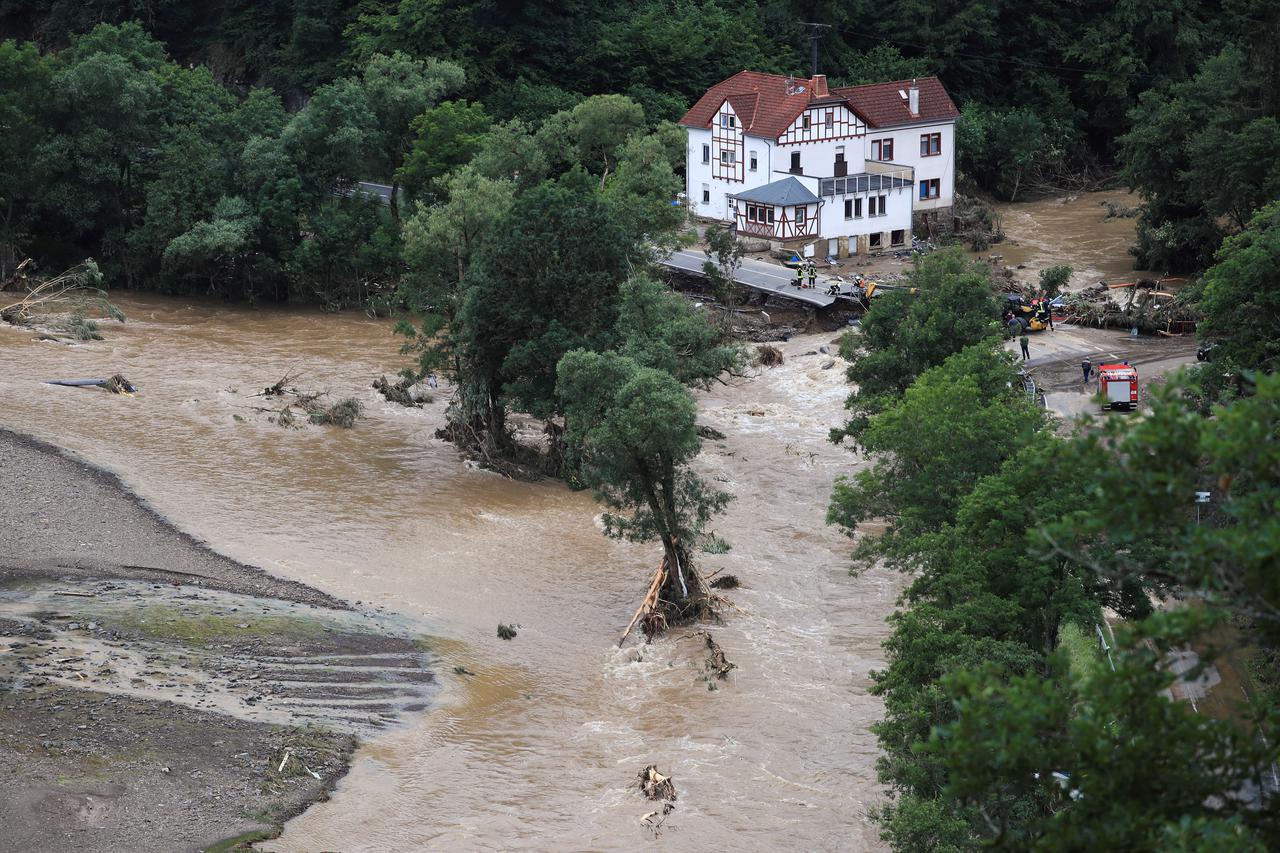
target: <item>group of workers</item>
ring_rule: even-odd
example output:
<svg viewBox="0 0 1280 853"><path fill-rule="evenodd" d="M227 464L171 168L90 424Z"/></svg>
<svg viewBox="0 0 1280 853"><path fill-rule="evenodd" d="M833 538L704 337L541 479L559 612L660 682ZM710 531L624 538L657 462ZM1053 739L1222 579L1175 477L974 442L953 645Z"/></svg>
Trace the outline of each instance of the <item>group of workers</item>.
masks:
<svg viewBox="0 0 1280 853"><path fill-rule="evenodd" d="M816 263L812 260L803 260L796 268L796 280L795 285L799 288L816 288L817 270Z"/></svg>

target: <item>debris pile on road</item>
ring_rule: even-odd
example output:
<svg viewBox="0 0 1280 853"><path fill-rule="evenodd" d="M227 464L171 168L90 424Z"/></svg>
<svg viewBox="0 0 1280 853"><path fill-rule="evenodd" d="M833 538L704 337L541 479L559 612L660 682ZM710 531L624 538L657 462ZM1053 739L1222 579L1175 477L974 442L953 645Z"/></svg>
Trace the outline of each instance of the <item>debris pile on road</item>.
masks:
<svg viewBox="0 0 1280 853"><path fill-rule="evenodd" d="M1113 287L1100 282L1090 288L1065 295L1060 312L1064 322L1095 327L1136 328L1143 332L1175 335L1193 331L1200 314L1193 306L1176 294L1157 289L1159 283L1148 279Z"/></svg>

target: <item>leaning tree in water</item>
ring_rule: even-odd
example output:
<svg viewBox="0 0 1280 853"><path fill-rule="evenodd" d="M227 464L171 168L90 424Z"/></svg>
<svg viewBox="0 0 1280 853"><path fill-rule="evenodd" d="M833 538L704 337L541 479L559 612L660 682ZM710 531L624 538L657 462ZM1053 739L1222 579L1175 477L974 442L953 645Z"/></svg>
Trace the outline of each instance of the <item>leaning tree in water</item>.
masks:
<svg viewBox="0 0 1280 853"><path fill-rule="evenodd" d="M692 394L668 372L639 365L634 359L616 353L575 350L564 355L557 367L557 390L565 410L566 444L584 482L607 508L604 518L606 535L632 541L661 541L664 555L633 625L642 617L644 630L651 635L670 624L702 615L711 604L710 588L693 560L693 549L711 518L725 507L730 495L712 488L690 470L689 463L702 446L695 422L696 409Z"/></svg>

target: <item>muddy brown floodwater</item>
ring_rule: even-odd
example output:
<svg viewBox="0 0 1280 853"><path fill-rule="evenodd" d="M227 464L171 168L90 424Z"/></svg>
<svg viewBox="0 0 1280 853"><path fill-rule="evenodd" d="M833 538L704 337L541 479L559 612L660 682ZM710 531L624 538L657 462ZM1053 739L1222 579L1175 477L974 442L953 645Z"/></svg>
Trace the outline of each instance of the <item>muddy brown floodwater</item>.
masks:
<svg viewBox="0 0 1280 853"><path fill-rule="evenodd" d="M724 442L707 442L697 464L736 499L718 526L733 551L703 558L704 566L737 574L746 587L731 593L738 607L713 634L738 669L715 691L701 678L701 640L678 635L652 646L615 647L657 561L657 549L605 540L592 498L550 482L520 484L470 467L432 433L443 417L444 395L419 411L384 403L368 384L403 363L388 323L306 309L250 309L152 296L116 296L130 318L126 325L104 324L105 341L73 346L34 341L31 333L0 325L0 423L65 447L117 473L160 512L227 555L331 593L416 618L432 643L443 685L437 705L408 725L366 742L332 798L291 822L270 850L634 849L652 839L638 821L651 806L628 784L650 762L673 775L680 799L662 834L666 849L872 850L882 847L867 812L879 799L872 725L882 708L868 690L902 578L882 570L847 575L848 541L823 522L832 480L862 463L825 439L843 415L843 363L814 352L834 335L810 335L784 343L785 365L700 396L700 421L728 435ZM1099 200L1133 201L1120 192L1005 206L1006 243L992 249L1010 264L1072 263L1079 277L1126 277L1133 219L1104 220ZM251 395L292 370L299 386L362 399L370 416L353 428L282 429L251 409ZM119 372L142 388L135 398L40 384L44 379L104 376ZM520 625L514 641L496 639L499 621Z"/></svg>
<svg viewBox="0 0 1280 853"><path fill-rule="evenodd" d="M871 725L881 706L867 691L901 579L884 571L847 576L848 541L823 523L832 480L858 461L826 440L846 393L840 362L823 371L825 335L791 340L784 366L702 396L700 420L729 436L707 444L698 464L736 498L718 529L734 548L703 563L739 575L746 587L731 594L739 608L713 634L739 669L715 691L701 678L701 640L676 637L651 646L615 647L659 557L656 548L613 543L601 535L593 499L551 482L521 484L469 467L433 433L445 407L443 397L417 411L386 404L368 385L403 362L388 323L305 310L250 309L148 296L117 295L130 321L104 325L105 341L73 346L34 341L30 332L0 327L0 422L71 449L117 473L160 512L225 554L333 594L415 617L433 641L443 688L437 705L408 725L366 742L332 798L292 822L269 850L633 849L651 838L638 822L651 805L627 785L650 762L673 775L680 799L663 832L663 845L675 849L876 849L880 842L865 812L879 799ZM302 373L297 385L361 398L370 415L354 429L277 427L253 410L251 395L291 370ZM120 372L142 389L134 398L40 382ZM514 641L496 639L498 621L520 625Z"/></svg>
<svg viewBox="0 0 1280 853"><path fill-rule="evenodd" d="M1107 217L1107 202L1113 203L1118 209L1135 208L1139 203L1138 196L1123 190L1114 190L1063 195L1024 202L996 204L996 210L1001 216L1006 239L978 256L1001 255L1003 264L1014 268L1023 263L1027 269L1015 271L1020 279L1037 282L1040 270L1056 264L1068 264L1074 269L1070 284L1073 289L1103 280L1111 281L1160 276L1161 271L1137 270L1128 249L1134 240L1136 219L1131 217Z"/></svg>

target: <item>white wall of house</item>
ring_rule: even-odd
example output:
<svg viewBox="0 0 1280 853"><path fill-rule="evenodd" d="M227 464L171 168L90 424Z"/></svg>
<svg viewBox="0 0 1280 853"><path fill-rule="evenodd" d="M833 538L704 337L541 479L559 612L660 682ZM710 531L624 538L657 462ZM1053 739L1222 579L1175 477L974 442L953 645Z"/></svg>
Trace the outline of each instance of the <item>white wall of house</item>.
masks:
<svg viewBox="0 0 1280 853"><path fill-rule="evenodd" d="M829 255L836 256L909 245L911 240L913 189L909 185L886 190L821 197L821 203L818 209L819 237L815 254L821 257ZM819 194L821 181L815 176L796 176L798 180L813 192ZM871 235L878 235L880 246L869 246Z"/></svg>
<svg viewBox="0 0 1280 853"><path fill-rule="evenodd" d="M915 170L916 188L914 194L915 210L928 210L951 206L953 202L955 177L955 146L954 121L877 130L869 129L865 139L863 156L870 161L876 161L876 150L883 151L883 145L876 146L886 140L893 140L893 155L890 162L911 167ZM939 134L940 154L921 156L921 136ZM938 198L920 199L920 182L938 180Z"/></svg>
<svg viewBox="0 0 1280 853"><path fill-rule="evenodd" d="M733 130L720 125L714 135L711 129L687 128L688 140L686 172L689 207L693 215L727 222L734 218L729 196L790 176L793 151L799 155L801 171L798 177L818 195L818 178L834 176L837 154L843 151L849 176L868 171L868 161L876 160L873 142L893 139L893 157L888 163L914 168L913 187L860 195L861 216L845 217L844 201L858 196L824 197L820 213L822 238L826 239L852 238L848 251L856 251L858 238L881 233L882 248L890 248L893 231L906 231L905 242L910 243L911 212L952 206L955 180L954 122L930 123L879 130L865 127L849 110L828 129L825 122L826 111L844 108L819 105L806 111L811 116L807 129L802 115L783 136L780 141L745 135L738 126L736 158L741 158L740 180L727 180L721 152L727 139L733 138ZM921 156L921 136L937 133L940 149L937 155ZM920 183L931 180L938 181L938 198L920 199ZM884 215L870 216L871 196L886 195ZM720 123L720 113L733 113L726 101L714 121ZM825 243L818 253L829 254Z"/></svg>
<svg viewBox="0 0 1280 853"><path fill-rule="evenodd" d="M742 180L727 180L717 174L723 172L722 164L717 166L721 146L710 129L686 128L689 140L686 166L687 188L690 210L696 216L726 221L732 219L726 200L728 196L761 186L777 178L770 171L770 158L775 156L776 145L769 140L743 134L741 153L743 159L741 172ZM706 162L704 162L704 146L706 146ZM704 191L708 200L704 202Z"/></svg>

